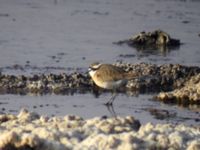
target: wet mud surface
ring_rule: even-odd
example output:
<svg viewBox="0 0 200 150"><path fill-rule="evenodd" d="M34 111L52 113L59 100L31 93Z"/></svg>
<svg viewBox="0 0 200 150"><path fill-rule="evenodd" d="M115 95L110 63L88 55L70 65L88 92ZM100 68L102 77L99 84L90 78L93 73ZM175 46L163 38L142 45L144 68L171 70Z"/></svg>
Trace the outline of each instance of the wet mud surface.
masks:
<svg viewBox="0 0 200 150"><path fill-rule="evenodd" d="M140 78L130 82L125 93L123 90L119 95L114 106L114 110L118 116L134 115L143 122L164 123L169 122L199 125L199 114L200 110L199 105L193 104L172 104L160 102L151 98L161 92L166 92L183 87L186 82L193 76L199 74L200 56L199 28L200 20L199 1L191 0L187 1L175 0L149 0L148 2L144 0L127 0L123 1L117 0L110 1L104 0L86 1L78 0L73 1L61 0L41 0L21 0L17 1L11 0L1 0L0 3L0 73L1 80L0 113L8 113L17 114L22 107L41 113L39 114L55 115L76 114L88 118L96 116L113 116L113 110L111 113L103 104L112 94L108 91L103 91L96 88L91 81L86 73L88 66L95 61L99 61L103 63L112 63L121 62L123 63L138 64L132 67L130 65L128 71L136 71L140 73ZM122 40L137 34L142 31L153 31L157 29L160 29L170 34L170 37L180 40L183 44L173 49L169 48L165 49L155 47L143 50L125 45L117 45L112 43L117 41ZM70 84L65 84L64 79L67 78ZM125 69L128 67L118 64L118 65ZM79 81L75 81L77 76Z"/></svg>

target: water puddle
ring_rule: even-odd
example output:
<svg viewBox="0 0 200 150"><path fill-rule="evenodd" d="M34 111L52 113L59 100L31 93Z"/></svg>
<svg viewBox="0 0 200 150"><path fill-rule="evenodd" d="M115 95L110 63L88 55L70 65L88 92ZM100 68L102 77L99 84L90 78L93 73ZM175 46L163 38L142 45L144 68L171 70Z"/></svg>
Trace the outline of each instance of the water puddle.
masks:
<svg viewBox="0 0 200 150"><path fill-rule="evenodd" d="M185 124L192 125L200 125L200 107L196 105L196 109L190 109L175 105L164 104L160 102L150 100L151 95L128 96L124 94L119 94L116 99L114 103L113 107L108 107L103 104L111 97L111 93L106 93L101 95L97 99L94 95L88 94L60 95L45 95L41 96L31 95L27 95L23 96L19 95L1 95L0 100L0 112L5 113L18 114L19 110L23 108L27 108L28 110L37 112L44 115L51 116L63 116L69 114L73 114L78 115L84 118L92 118L98 116L100 117L105 116L111 117L118 116L124 116L131 115L138 119L143 123L151 122L154 123L171 123L175 124L180 122Z"/></svg>

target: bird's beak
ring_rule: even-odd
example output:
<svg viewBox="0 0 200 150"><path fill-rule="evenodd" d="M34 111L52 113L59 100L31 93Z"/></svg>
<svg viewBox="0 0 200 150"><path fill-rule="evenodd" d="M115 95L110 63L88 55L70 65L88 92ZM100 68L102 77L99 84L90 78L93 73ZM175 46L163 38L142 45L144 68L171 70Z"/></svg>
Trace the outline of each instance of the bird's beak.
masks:
<svg viewBox="0 0 200 150"><path fill-rule="evenodd" d="M89 67L87 73L88 73L92 70L91 67Z"/></svg>

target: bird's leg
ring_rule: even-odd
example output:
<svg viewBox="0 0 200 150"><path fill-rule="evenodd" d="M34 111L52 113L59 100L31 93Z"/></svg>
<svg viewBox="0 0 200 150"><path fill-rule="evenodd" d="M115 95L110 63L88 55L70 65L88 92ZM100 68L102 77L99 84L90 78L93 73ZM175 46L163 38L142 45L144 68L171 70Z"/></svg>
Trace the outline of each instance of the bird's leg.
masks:
<svg viewBox="0 0 200 150"><path fill-rule="evenodd" d="M112 94L112 96L107 103L104 104L108 106L110 105L113 105L113 101L114 101L117 95L116 91L115 90Z"/></svg>
<svg viewBox="0 0 200 150"><path fill-rule="evenodd" d="M116 112L115 111L113 105L106 105L106 106L112 117L117 118Z"/></svg>

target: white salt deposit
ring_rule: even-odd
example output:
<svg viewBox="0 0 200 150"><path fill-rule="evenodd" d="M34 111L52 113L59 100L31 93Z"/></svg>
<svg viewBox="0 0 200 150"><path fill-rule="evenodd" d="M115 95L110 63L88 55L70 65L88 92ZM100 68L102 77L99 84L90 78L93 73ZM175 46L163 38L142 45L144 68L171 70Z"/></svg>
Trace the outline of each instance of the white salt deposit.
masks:
<svg viewBox="0 0 200 150"><path fill-rule="evenodd" d="M124 118L119 117L115 118L96 118L85 120L80 117L71 115L63 117L54 117L50 118L38 115L37 113L26 111L28 110L22 109L18 116L10 115L0 115L0 149L18 149L31 148L39 150L76 149L124 149L128 150L135 149L179 149L198 150L200 147L200 127L191 127L183 125L161 124L154 125L150 123L145 124L140 126L139 122L132 117L129 116Z"/></svg>

